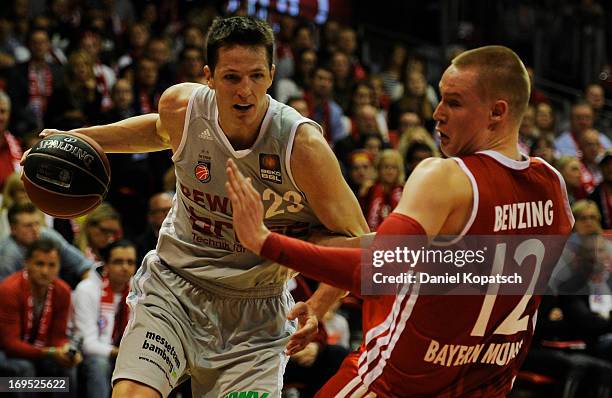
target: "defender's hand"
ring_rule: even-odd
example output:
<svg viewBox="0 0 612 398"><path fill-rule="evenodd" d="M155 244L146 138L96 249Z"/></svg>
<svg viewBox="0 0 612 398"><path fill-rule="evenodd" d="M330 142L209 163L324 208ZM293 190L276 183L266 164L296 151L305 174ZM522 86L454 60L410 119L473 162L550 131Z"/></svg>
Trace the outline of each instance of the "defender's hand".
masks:
<svg viewBox="0 0 612 398"><path fill-rule="evenodd" d="M298 319L298 329L290 338L285 350L286 354L290 356L304 349L312 340L317 335L318 329L318 321L317 317L312 310L309 305L303 302L298 302L291 310L288 315L288 319L291 320Z"/></svg>
<svg viewBox="0 0 612 398"><path fill-rule="evenodd" d="M263 245L270 232L263 223L263 204L259 194L252 185L250 178L245 178L231 159L228 159L226 171L228 178L228 182L226 182L226 189L232 204L233 220L233 225L239 240L242 245L256 254L260 254Z"/></svg>

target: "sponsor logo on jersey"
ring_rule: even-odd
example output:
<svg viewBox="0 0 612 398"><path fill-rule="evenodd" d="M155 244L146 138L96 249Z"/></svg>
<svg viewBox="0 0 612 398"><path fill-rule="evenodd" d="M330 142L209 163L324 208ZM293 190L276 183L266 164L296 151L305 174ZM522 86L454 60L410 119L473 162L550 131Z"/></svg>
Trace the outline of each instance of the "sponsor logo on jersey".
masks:
<svg viewBox="0 0 612 398"><path fill-rule="evenodd" d="M200 160L196 166L195 165L194 174L195 176L200 182L205 183L209 182L211 179L211 164L210 160Z"/></svg>
<svg viewBox="0 0 612 398"><path fill-rule="evenodd" d="M260 172L260 177L264 180L273 182L277 184L282 184L281 164L279 155L273 154L259 154Z"/></svg>
<svg viewBox="0 0 612 398"><path fill-rule="evenodd" d="M234 391L229 393L224 396L224 398L268 398L269 394L268 392L255 391L249 390L245 390L247 391Z"/></svg>

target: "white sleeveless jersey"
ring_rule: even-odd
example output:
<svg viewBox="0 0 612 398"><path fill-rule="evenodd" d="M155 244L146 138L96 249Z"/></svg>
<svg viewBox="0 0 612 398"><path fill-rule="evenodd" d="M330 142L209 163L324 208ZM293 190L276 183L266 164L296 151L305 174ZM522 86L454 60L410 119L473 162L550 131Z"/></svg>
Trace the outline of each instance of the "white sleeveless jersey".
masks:
<svg viewBox="0 0 612 398"><path fill-rule="evenodd" d="M196 283L200 281L207 285L213 283L232 288L242 289L283 283L293 275L292 271L255 255L240 245L233 229L231 203L225 190L227 158L233 158L244 175L251 178L264 203L264 222L270 230L297 237L303 237L307 235L311 227L320 225L304 195L298 188L293 179L290 166L290 157L296 131L301 123L310 123L321 129L316 123L303 117L292 108L276 101L268 96L269 106L256 140L250 149L234 150L219 124L215 92L204 85L194 90L188 104L181 143L173 157L177 182L173 205L161 228L157 248L158 256L179 274ZM324 170L312 170L324 179Z"/></svg>

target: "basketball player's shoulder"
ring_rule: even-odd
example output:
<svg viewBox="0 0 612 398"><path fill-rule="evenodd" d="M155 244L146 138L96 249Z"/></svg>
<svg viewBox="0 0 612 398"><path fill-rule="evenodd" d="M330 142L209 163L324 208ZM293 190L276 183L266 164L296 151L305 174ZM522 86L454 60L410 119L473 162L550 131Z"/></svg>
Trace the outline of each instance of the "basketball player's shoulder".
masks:
<svg viewBox="0 0 612 398"><path fill-rule="evenodd" d="M461 203L465 201L469 201L472 196L472 188L469 178L456 161L452 159L435 158L434 157L425 159L418 165L410 176L406 184L405 190L412 192L417 192L416 196L421 197L425 199L431 196L437 198L443 197L447 200L457 203Z"/></svg>
<svg viewBox="0 0 612 398"><path fill-rule="evenodd" d="M292 158L293 160L293 156L299 157L303 156L307 158L314 156L328 155L329 150L329 146L321 133L316 126L310 123L302 123L297 127L293 147Z"/></svg>
<svg viewBox="0 0 612 398"><path fill-rule="evenodd" d="M164 91L159 101L159 109L160 113L165 112L171 112L182 109L186 109L190 98L194 90L203 85L196 83L179 83L168 88Z"/></svg>

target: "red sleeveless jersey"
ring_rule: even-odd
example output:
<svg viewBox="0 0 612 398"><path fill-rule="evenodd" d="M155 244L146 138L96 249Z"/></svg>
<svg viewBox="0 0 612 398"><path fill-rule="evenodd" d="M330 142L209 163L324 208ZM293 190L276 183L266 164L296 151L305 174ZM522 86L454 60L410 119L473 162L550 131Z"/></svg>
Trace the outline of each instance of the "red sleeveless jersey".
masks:
<svg viewBox="0 0 612 398"><path fill-rule="evenodd" d="M360 349L347 358L338 374L327 383L317 397L362 397L368 392L374 392L380 397L505 397L511 389L513 381L527 353L535 325L540 296L480 295L418 295L418 288L408 285L400 296L364 296L363 315L364 340ZM566 237L574 225L563 180L559 173L538 157L517 162L492 151L486 151L455 160L469 178L473 191L473 206L471 216L461 235L556 235ZM556 263L560 254L560 250L545 254ZM547 210L546 217L536 213L538 209ZM507 256L516 254L508 251Z"/></svg>

